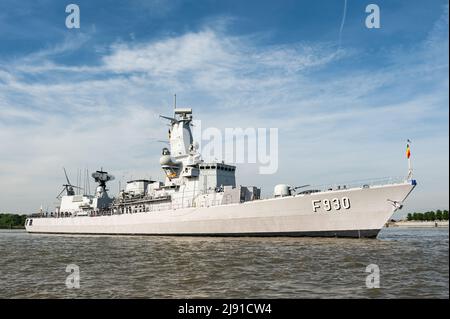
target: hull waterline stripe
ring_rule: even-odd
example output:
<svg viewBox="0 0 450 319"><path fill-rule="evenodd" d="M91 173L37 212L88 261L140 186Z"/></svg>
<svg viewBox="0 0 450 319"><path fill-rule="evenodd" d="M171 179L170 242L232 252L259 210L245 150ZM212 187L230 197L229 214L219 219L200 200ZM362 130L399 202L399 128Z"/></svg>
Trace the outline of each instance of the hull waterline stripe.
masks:
<svg viewBox="0 0 450 319"><path fill-rule="evenodd" d="M119 236L174 236L181 237L179 236L194 237L331 237L354 238L376 238L380 230L381 229L370 229L366 230L349 230L327 231L281 232L267 232L245 233L172 233L174 234L166 233L93 233L45 232L28 232L31 234L43 234L66 235L90 235Z"/></svg>

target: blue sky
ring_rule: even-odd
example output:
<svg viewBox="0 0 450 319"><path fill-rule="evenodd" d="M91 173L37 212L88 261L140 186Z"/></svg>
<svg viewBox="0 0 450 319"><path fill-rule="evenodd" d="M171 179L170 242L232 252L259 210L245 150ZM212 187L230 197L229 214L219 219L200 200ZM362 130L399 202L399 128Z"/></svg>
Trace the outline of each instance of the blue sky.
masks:
<svg viewBox="0 0 450 319"><path fill-rule="evenodd" d="M259 175L256 165L240 165L237 175L239 184L260 184L267 195L276 183L285 182L295 185L330 183L376 177L406 175L405 139L412 139L413 164L419 185L403 211L448 208L449 197L448 102L448 1L365 1L348 0L343 28L344 1L163 1L74 1L81 10L81 29L67 29L65 7L71 2L57 1L4 1L0 3L0 205L0 211L32 211L41 205L52 207L63 177L61 167L66 166L75 181L77 168L107 168L120 179L141 176L163 177L157 164L162 144L156 141L165 138L166 128L157 116L170 110L173 93L177 93L179 104L192 106L203 126L230 127L279 127L279 171L273 175ZM375 2L381 9L381 29L365 28L365 6ZM118 185L110 185L114 193Z"/></svg>

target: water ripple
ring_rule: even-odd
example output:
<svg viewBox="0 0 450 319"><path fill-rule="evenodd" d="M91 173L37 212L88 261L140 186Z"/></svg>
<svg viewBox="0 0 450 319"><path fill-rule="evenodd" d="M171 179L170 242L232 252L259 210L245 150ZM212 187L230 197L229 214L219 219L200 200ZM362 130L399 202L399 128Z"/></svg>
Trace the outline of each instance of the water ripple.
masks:
<svg viewBox="0 0 450 319"><path fill-rule="evenodd" d="M89 236L65 236L31 235L21 231L0 231L0 298L416 298L449 298L449 243L448 228L430 229L409 229L389 228L383 230L377 240L362 239L308 238L209 238L175 237ZM65 271L67 264L77 264L80 268L80 289L68 289L64 284L68 275ZM366 267L371 263L380 267L380 289L366 289Z"/></svg>

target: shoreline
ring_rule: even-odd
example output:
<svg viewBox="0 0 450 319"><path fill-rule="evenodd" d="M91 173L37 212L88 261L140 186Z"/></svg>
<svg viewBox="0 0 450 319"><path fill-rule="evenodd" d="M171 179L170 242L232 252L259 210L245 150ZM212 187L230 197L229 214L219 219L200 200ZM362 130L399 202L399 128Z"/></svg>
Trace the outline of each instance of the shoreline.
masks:
<svg viewBox="0 0 450 319"><path fill-rule="evenodd" d="M385 227L407 227L414 228L412 227L419 228L430 228L445 227L449 227L449 221L396 221L394 222L388 222Z"/></svg>

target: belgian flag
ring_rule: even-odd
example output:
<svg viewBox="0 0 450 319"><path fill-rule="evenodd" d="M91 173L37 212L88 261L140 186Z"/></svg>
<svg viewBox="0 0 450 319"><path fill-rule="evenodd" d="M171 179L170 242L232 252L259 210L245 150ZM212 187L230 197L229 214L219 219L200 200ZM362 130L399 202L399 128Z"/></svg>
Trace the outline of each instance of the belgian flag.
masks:
<svg viewBox="0 0 450 319"><path fill-rule="evenodd" d="M409 141L408 141L406 149L406 155L408 159L410 158L411 154L410 147L410 145Z"/></svg>

